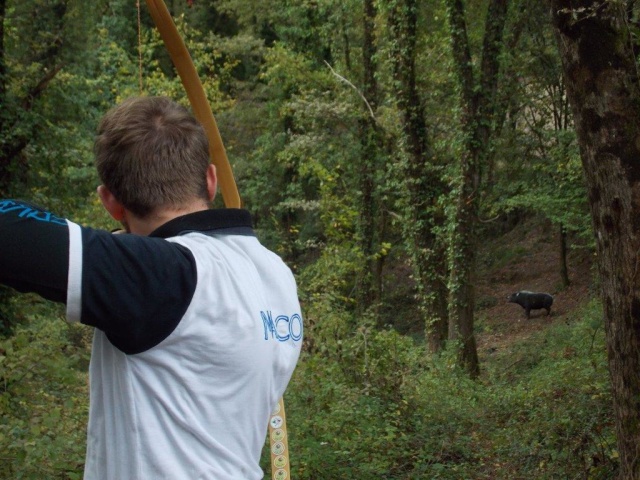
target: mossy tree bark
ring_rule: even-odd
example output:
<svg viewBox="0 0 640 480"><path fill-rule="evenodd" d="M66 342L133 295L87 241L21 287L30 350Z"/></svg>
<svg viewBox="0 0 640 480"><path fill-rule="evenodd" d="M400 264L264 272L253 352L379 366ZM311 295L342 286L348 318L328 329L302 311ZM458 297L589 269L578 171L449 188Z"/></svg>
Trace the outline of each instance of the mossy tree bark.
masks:
<svg viewBox="0 0 640 480"><path fill-rule="evenodd" d="M465 10L462 0L448 0L447 5L453 54L461 95L461 119L464 136L461 158L456 208L451 244L450 267L450 314L449 339L460 342L460 364L475 378L479 373L479 364L474 332L474 285L476 270L477 231L482 171L489 157L493 131L493 123L497 105L496 98L500 72L500 55L503 49L503 37L509 0L490 0L486 18L481 60L477 80L473 70L473 61L466 27Z"/></svg>
<svg viewBox="0 0 640 480"><path fill-rule="evenodd" d="M379 237L381 219L380 215L378 187L376 180L379 168L380 146L380 135L375 120L369 112L376 110L378 99L377 72L375 30L376 7L373 0L363 0L363 35L362 54L363 76L363 95L369 105L362 105L363 116L359 123L361 146L361 160L358 178L360 198L358 238L364 261L365 268L360 274L358 289L358 310L362 313L373 307L376 309L380 301L382 266L383 257L376 255L381 241Z"/></svg>
<svg viewBox="0 0 640 480"><path fill-rule="evenodd" d="M637 63L638 44L629 26L634 24L632 1L627 8L620 2L588 0L550 0L551 13L567 83L568 96L572 106L586 182L597 249L598 267L601 282L608 356L621 467L620 479L640 479L640 259L640 81Z"/></svg>
<svg viewBox="0 0 640 480"><path fill-rule="evenodd" d="M445 215L437 206L437 200L444 190L430 145L423 104L416 85L416 72L418 4L415 0L394 0L387 5L394 93L401 120L401 133L400 144L403 155L404 188L406 192L404 196L405 212L403 223L403 232L411 260L413 274L417 287L419 304L425 319L425 334L428 347L432 353L438 353L444 346L448 335L447 288L445 247L434 232L436 227L442 227Z"/></svg>

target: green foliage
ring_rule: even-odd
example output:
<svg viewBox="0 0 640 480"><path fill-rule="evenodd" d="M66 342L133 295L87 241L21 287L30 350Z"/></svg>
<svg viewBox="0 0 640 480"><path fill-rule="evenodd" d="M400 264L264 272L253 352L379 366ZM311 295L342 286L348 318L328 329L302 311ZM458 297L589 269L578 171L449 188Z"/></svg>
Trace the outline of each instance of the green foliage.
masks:
<svg viewBox="0 0 640 480"><path fill-rule="evenodd" d="M361 327L357 331L335 340L332 345L322 344L323 355L311 355L306 357L297 371L287 397L289 418L292 432L290 442L295 453L292 476L303 479L342 478L374 479L393 469L404 460L404 449L412 440L406 429L411 407L403 398L401 389L408 374L418 367L417 350L409 348L411 341L392 331L379 331L370 327ZM331 329L329 316L323 316L319 330ZM338 325L334 325L335 331L342 328ZM333 317L339 322L346 320Z"/></svg>
<svg viewBox="0 0 640 480"><path fill-rule="evenodd" d="M63 127L78 119L69 113L82 102L82 96L67 95L68 105L62 102L57 103L57 108L47 111L42 104L52 86L58 84L63 76L75 79L81 59L86 60L85 49L89 42L90 32L86 27L92 17L92 10L83 8L82 2L70 1L52 1L14 2L8 1L4 24L4 48L0 52L0 62L7 69L0 81L0 184L0 190L9 191L13 196L26 190L30 174L40 169L38 161L42 152L49 152L55 140L59 140ZM69 80L69 88L77 87L79 83ZM45 144L41 150L37 148L38 138ZM81 89L73 91L76 95L81 93ZM57 120L61 118L65 119L61 125ZM35 151L28 150L35 146Z"/></svg>
<svg viewBox="0 0 640 480"><path fill-rule="evenodd" d="M3 162L11 162L9 166L13 178L9 190L10 196L26 196L62 213L81 207L86 198L93 195L98 182L93 165L92 142L98 120L105 111L123 98L141 94L139 79L143 80L144 93L152 95L169 95L184 104L188 104L180 81L167 58L164 47L155 29L143 28L140 46L135 24L136 8L129 2L113 1L102 17L98 19L98 10L88 9L74 2L26 2L18 6L9 5L6 26L4 59L7 65L7 96L0 99L3 104L2 119L6 128L0 120L0 174ZM175 20L192 53L212 107L217 112L227 109L234 103L222 89L230 90L231 73L238 62L230 55L223 56L212 37L189 27L182 16ZM11 145L22 145L10 158L3 159L4 148L11 152ZM36 14L33 9L43 3L47 3L46 8ZM56 71L52 78L47 79L47 72ZM23 49L26 44L32 45L30 50ZM140 66L138 57L139 52L143 58ZM37 18L36 25L28 19Z"/></svg>
<svg viewBox="0 0 640 480"><path fill-rule="evenodd" d="M544 6L540 3L524 3L516 12L513 21L514 37L507 40L519 46L508 53L508 71L501 83L502 89L511 96L502 100L503 127L501 136L495 144L491 189L483 206L486 218L513 211L540 215L584 238L592 238L591 226L579 152L565 91L561 66L550 24L544 20Z"/></svg>
<svg viewBox="0 0 640 480"><path fill-rule="evenodd" d="M486 214L507 213L513 211L526 212L546 218L556 225L563 225L567 231L574 232L586 239L591 238L591 225L581 164L574 131L558 131L541 129L537 137L520 139L520 147L513 150L510 154L515 156L507 162L500 162L498 173L500 180L494 189L494 200L491 204L492 211ZM528 149L533 150L545 145L540 156L524 152Z"/></svg>
<svg viewBox="0 0 640 480"><path fill-rule="evenodd" d="M314 325L313 340L321 338L303 358L286 396L294 478L321 480L337 478L379 479L452 479L574 478L615 479L617 464L600 306L594 304L585 309L583 319L571 324L560 324L487 360L487 366L480 382L472 381L455 367L455 358L447 356L425 360L421 348L392 331L379 331L363 325L355 331L346 331L344 325L349 323L349 316L321 306L327 299L317 299L307 304Z"/></svg>
<svg viewBox="0 0 640 480"><path fill-rule="evenodd" d="M15 326L18 323L16 319L15 292L10 288L0 285L0 339L8 336L12 333Z"/></svg>
<svg viewBox="0 0 640 480"><path fill-rule="evenodd" d="M380 136L379 158L363 159L362 98L362 2L268 0L264 2L202 0L189 9L184 2L174 2L177 25L185 37L221 127L245 206L253 213L260 239L287 259L297 272L305 321L305 351L286 396L294 479L417 479L614 478L617 467L600 309L592 304L573 323L560 325L483 358L481 380L474 382L456 368L453 348L432 359L411 338L422 336L423 317L413 298L417 292L408 272L408 234L421 225L407 225L406 187L424 179L407 178L394 79L389 58L394 46L385 17L389 2L377 2L376 28L378 105L374 113ZM29 0L9 3L5 25L6 98L0 99L0 147L26 135L28 142L12 162L11 196L25 196L79 222L105 228L115 226L93 194L98 181L92 165L92 138L99 116L120 99L140 93L135 3L125 0L102 0L96 3ZM522 2L513 11L507 40L515 45L501 59L508 71L501 79L491 163L483 171L482 216L536 212L580 235L590 230L577 148L560 80L558 59L539 3ZM86 382L87 330L60 322L60 309L2 290L0 296L0 452L0 478L81 478L87 403ZM429 207L428 214L446 217L433 231L438 239L447 239L455 226L450 215L456 195L457 161L464 149L459 96L450 54L444 1L429 1L418 4L416 81L432 142L434 167L427 179L441 178L446 190ZM380 311L358 315L354 295L367 260L357 239L362 200L359 185L363 166L379 166L373 177L385 211L379 247L373 256L386 258ZM187 104L183 89L143 6L141 50L144 92L167 95ZM485 2L467 2L470 45L475 57L482 44ZM28 109L23 108L24 96L58 63L65 64ZM524 248L516 244L481 266L497 267ZM65 39L56 51L56 38Z"/></svg>
<svg viewBox="0 0 640 480"><path fill-rule="evenodd" d="M351 238L356 213L353 209L353 184L346 183L353 177L344 175L355 162L359 152L355 135L353 108L326 68L318 70L307 57L293 52L281 45L277 45L266 54L261 80L267 84L262 94L268 94L271 101L263 106L261 113L268 116L267 131L258 138L249 161L238 164L238 179L242 186L245 204L254 213L266 243L294 262L302 255L313 251L329 237L338 243L346 236Z"/></svg>
<svg viewBox="0 0 640 480"><path fill-rule="evenodd" d="M604 341L604 329L601 307L594 302L585 309L582 320L574 324L558 325L550 331L533 337L531 341L499 355L490 372L497 389L503 389L503 394L491 400L495 423L507 430L518 430L519 434L511 436L500 434L494 440L495 451L510 464L519 463L521 471L529 471L536 478L569 478L581 471L584 478L614 478L617 465L610 390Z"/></svg>
<svg viewBox="0 0 640 480"><path fill-rule="evenodd" d="M263 1L258 4L236 0L225 0L220 3L220 10L239 20L240 28L254 35L262 35L269 45L277 41L285 43L294 51L307 54L318 62L323 60L332 61L332 45L340 36L335 35L336 31L341 31L349 20L342 17L350 13L349 7L354 8L353 2L330 0L309 1L275 0Z"/></svg>
<svg viewBox="0 0 640 480"><path fill-rule="evenodd" d="M454 356L426 359L422 349L408 338L390 330L379 330L370 322L352 329L352 316L328 295L305 296L308 345L286 395L293 474L299 479L412 479L419 478L452 479L574 478L613 479L617 468L600 306L594 304L585 309L581 321L557 325L489 358L481 382L474 382L456 368ZM4 452L0 478L81 478L87 405L86 372L88 359L89 329L61 322L61 309L22 296L26 323L15 330L15 335L0 342L0 446Z"/></svg>
<svg viewBox="0 0 640 480"><path fill-rule="evenodd" d="M0 478L25 479L81 479L84 461L88 399L86 370L88 365L89 328L63 323L60 309L43 302L33 302L29 307L24 325L17 327L13 336L0 341L0 449L3 453L0 465ZM31 297L22 296L23 304Z"/></svg>

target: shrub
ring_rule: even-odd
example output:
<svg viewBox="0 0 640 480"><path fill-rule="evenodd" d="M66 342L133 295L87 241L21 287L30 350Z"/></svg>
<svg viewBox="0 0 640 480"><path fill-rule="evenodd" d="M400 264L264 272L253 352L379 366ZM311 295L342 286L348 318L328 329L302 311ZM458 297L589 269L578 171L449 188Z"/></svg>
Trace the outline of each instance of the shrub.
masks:
<svg viewBox="0 0 640 480"><path fill-rule="evenodd" d="M512 347L511 352L490 357L480 381L473 381L457 369L451 353L428 359L421 347L395 332L364 325L338 339L322 336L330 345L305 353L286 395L294 478L319 480L343 478L372 479L544 479L567 478L609 479L615 477L617 466L606 358L600 308L595 303L586 309L582 319L571 324L557 324ZM340 322L340 314L331 319Z"/></svg>
<svg viewBox="0 0 640 480"><path fill-rule="evenodd" d="M16 327L14 335L0 342L0 449L3 453L0 465L0 478L23 479L81 479L84 462L88 400L86 371L88 362L87 328L60 321L61 311L55 306L41 302L33 305L25 323Z"/></svg>

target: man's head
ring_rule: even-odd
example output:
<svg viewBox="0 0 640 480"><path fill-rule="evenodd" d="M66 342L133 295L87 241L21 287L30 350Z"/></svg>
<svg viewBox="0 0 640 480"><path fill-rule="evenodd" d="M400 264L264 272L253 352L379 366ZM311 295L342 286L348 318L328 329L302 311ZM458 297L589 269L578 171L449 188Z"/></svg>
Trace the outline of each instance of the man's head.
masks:
<svg viewBox="0 0 640 480"><path fill-rule="evenodd" d="M203 128L185 108L165 97L136 97L126 100L109 111L100 122L94 147L98 174L105 188L121 206L139 218L144 218L161 209L180 210L199 200L206 202L211 201L213 193L208 178L208 170L212 169L209 162L208 141Z"/></svg>

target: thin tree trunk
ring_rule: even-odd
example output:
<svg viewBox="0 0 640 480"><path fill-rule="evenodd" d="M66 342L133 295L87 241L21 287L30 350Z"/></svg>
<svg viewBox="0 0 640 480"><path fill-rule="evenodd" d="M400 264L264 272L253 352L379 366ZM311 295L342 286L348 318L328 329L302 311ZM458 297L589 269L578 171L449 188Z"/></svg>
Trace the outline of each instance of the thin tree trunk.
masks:
<svg viewBox="0 0 640 480"><path fill-rule="evenodd" d="M377 170L379 143L378 132L375 122L367 109L359 124L362 149L360 169L358 173L361 199L359 222L359 244L364 257L365 268L360 274L358 290L358 308L361 313L370 308L380 296L376 291L376 287L381 284L377 276L382 272L375 255L378 244L376 222L379 221L375 178ZM363 0L363 94L371 109L375 111L377 103L377 82L375 77L377 66L375 60L376 48L374 34L374 25L377 12L375 7L374 0Z"/></svg>
<svg viewBox="0 0 640 480"><path fill-rule="evenodd" d="M559 271L563 288L564 287L568 287L570 284L570 280L568 272L567 249L568 251L567 242L567 234L566 229L563 224L560 224L558 228L559 250L559 255L560 259L559 264Z"/></svg>
<svg viewBox="0 0 640 480"><path fill-rule="evenodd" d="M627 14L619 3L590 0L550 0L551 14L563 63L569 99L572 106L586 181L597 249L598 267L601 282L607 347L612 387L621 479L640 479L640 348L640 221L640 123L640 82L632 38L629 31Z"/></svg>
<svg viewBox="0 0 640 480"><path fill-rule="evenodd" d="M345 65L347 72L351 73L352 70L351 53L350 41L347 26L345 22L346 10L345 6L343 4L342 8L341 23L341 28L343 44L344 54L344 59Z"/></svg>
<svg viewBox="0 0 640 480"><path fill-rule="evenodd" d="M417 30L417 0L399 0L389 9L389 24L392 37L391 52L396 102L401 113L402 129L402 149L406 158L404 180L407 213L403 229L407 242L418 292L418 300L425 319L426 340L431 352L436 353L442 349L447 338L448 318L447 306L446 267L444 249L434 233L434 226L443 222L442 215L437 215L435 205L437 199L443 190L438 174L433 167L433 156L430 148L423 106L417 90L415 66Z"/></svg>
<svg viewBox="0 0 640 480"><path fill-rule="evenodd" d="M473 64L467 35L464 6L461 0L450 0L447 5L451 32L451 39L455 64L461 88L462 126L465 136L465 148L460 160L460 177L452 242L450 289L451 293L449 339L460 342L460 363L474 378L480 373L474 331L474 313L477 240L477 229L482 171L490 152L493 120L496 107L496 95L500 70L499 56L502 49L502 41L507 14L508 0L492 0L488 8L483 45L479 85L475 82L472 68Z"/></svg>

